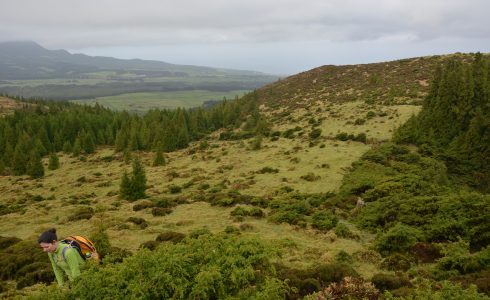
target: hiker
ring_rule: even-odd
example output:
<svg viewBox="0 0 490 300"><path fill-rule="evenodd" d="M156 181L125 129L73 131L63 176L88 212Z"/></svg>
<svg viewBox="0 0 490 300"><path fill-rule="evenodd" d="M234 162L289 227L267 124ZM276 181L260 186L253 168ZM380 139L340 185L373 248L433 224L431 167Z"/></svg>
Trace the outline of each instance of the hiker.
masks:
<svg viewBox="0 0 490 300"><path fill-rule="evenodd" d="M59 242L56 233L56 229L53 228L42 233L38 240L38 242L44 252L47 252L52 265L55 276L59 286L63 286L65 280L64 275L66 274L69 280L72 281L80 275L80 268L85 264L85 260L80 255L77 249L67 244Z"/></svg>

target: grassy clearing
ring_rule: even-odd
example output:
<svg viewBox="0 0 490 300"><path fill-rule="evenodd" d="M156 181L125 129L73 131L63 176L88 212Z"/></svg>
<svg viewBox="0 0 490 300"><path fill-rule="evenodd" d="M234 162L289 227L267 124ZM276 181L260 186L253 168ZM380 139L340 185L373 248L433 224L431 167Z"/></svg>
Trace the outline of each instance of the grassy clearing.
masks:
<svg viewBox="0 0 490 300"><path fill-rule="evenodd" d="M244 90L237 90L226 92L216 92L200 90L195 90L191 91L169 92L132 93L125 94L114 96L102 97L98 97L94 99L76 100L72 100L71 102L82 104L88 104L93 105L96 103L114 110L124 110L142 112L156 108L160 109L189 108L201 106L206 101L215 100L221 100L225 97L229 99L233 99L237 96L241 96L248 91Z"/></svg>

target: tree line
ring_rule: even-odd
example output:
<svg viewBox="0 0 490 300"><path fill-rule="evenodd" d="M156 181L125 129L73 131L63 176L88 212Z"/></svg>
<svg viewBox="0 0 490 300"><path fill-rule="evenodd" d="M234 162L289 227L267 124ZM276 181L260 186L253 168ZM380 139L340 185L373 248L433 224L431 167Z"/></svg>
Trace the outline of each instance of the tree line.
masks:
<svg viewBox="0 0 490 300"><path fill-rule="evenodd" d="M231 130L237 128L244 122L249 125L245 128L251 132L262 131L265 121L259 112L254 91L245 99L225 100L210 108L164 110L154 109L141 116L124 112L115 112L99 105L91 106L78 105L65 102L35 101L26 101L22 109L16 111L12 114L0 119L0 173L14 175L28 174L34 177L41 177L43 172L35 170L43 156L61 151L75 155L94 153L97 146L115 146L116 151L159 151L168 152L187 147L190 142L201 139L211 132L224 128Z"/></svg>
<svg viewBox="0 0 490 300"><path fill-rule="evenodd" d="M490 191L490 75L489 58L477 53L470 64L456 60L452 60L437 69L429 94L424 103L423 108L419 115L413 117L398 130L394 140L401 143L412 143L417 145L427 154L435 156L446 162L449 172L462 182L485 191Z"/></svg>

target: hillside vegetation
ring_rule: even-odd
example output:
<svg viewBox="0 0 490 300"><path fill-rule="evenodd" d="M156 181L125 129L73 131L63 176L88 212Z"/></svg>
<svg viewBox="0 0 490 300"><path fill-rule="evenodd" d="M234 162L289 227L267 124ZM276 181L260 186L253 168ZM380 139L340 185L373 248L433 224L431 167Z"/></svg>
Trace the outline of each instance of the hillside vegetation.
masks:
<svg viewBox="0 0 490 300"><path fill-rule="evenodd" d="M488 59L480 55L460 55L420 58L380 64L319 68L266 86L235 101L227 101L210 109L162 111L154 110L141 117L98 107L82 107L71 104L32 102L0 120L0 141L4 176L0 177L2 245L1 289L6 297L21 295L32 298L118 298L283 299L488 299L489 289L489 198L484 185L487 167L483 154L488 147L487 134L489 78ZM47 259L34 243L38 233L55 226L62 237L72 233L91 235L103 255L103 265L88 268L69 291L35 284L54 280ZM454 120L463 120L448 139L440 107L462 100L446 90L455 86L448 78L460 78L467 109L454 109ZM121 182L134 179L136 168L147 182L137 198ZM18 153L29 153L20 160ZM356 205L361 197L365 205Z"/></svg>

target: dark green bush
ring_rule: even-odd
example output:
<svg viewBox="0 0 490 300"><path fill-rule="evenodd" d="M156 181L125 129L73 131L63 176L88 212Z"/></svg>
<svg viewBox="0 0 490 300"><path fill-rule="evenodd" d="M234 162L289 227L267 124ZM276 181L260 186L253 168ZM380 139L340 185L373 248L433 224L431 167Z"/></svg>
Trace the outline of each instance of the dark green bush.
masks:
<svg viewBox="0 0 490 300"><path fill-rule="evenodd" d="M316 139L320 137L322 132L323 131L319 128L316 128L312 130L309 134L309 138L312 139Z"/></svg>
<svg viewBox="0 0 490 300"><path fill-rule="evenodd" d="M347 133L343 132L338 134L334 137L337 139L341 141L347 141L349 139L349 135Z"/></svg>
<svg viewBox="0 0 490 300"><path fill-rule="evenodd" d="M160 234L156 237L156 241L161 242L167 242L177 243L183 240L186 236L185 234L177 232L171 231L167 231Z"/></svg>
<svg viewBox="0 0 490 300"><path fill-rule="evenodd" d="M16 237L8 237L0 236L0 250L6 249L7 248L21 241L23 241L22 240Z"/></svg>
<svg viewBox="0 0 490 300"><path fill-rule="evenodd" d="M333 228L337 225L338 221L338 218L332 214L328 212L324 211L319 211L321 212L316 212L312 217L312 227L323 231L327 231Z"/></svg>
<svg viewBox="0 0 490 300"><path fill-rule="evenodd" d="M280 170L271 167L265 166L267 167L263 167L261 170L257 171L255 172L259 174L272 173L278 173L279 171Z"/></svg>
<svg viewBox="0 0 490 300"><path fill-rule="evenodd" d="M354 235L351 231L346 225L342 223L338 223L335 227L335 233L338 237L343 238L350 238L354 236Z"/></svg>
<svg viewBox="0 0 490 300"><path fill-rule="evenodd" d="M269 260L274 257L274 253L257 240L232 236L220 237L208 235L193 239L188 239L178 244L164 243L152 252L142 251L109 268L104 267L92 268L84 272L71 288L64 293L71 298L90 299L118 299L130 297L153 299L219 299L232 298L283 299L287 291L285 283L273 278L273 268Z"/></svg>
<svg viewBox="0 0 490 300"><path fill-rule="evenodd" d="M144 249L148 249L153 251L154 250L161 244L157 241L150 240L150 241L145 242L140 245L140 248Z"/></svg>
<svg viewBox="0 0 490 300"><path fill-rule="evenodd" d="M154 203L148 200L144 200L142 201L137 203L133 205L133 211L139 211L148 208L154 207L155 205Z"/></svg>
<svg viewBox="0 0 490 300"><path fill-rule="evenodd" d="M155 201L155 206L162 208L169 208L174 206L175 205L171 200L166 198L162 198Z"/></svg>
<svg viewBox="0 0 490 300"><path fill-rule="evenodd" d="M127 220L127 221L139 226L142 230L143 229L149 226L145 219L137 217L129 217Z"/></svg>
<svg viewBox="0 0 490 300"><path fill-rule="evenodd" d="M375 245L376 249L383 255L388 255L395 252L406 252L419 240L421 236L421 232L416 229L399 223L391 228L385 233L378 236L376 240Z"/></svg>
<svg viewBox="0 0 490 300"><path fill-rule="evenodd" d="M235 216L248 216L249 214L248 210L246 208L242 207L238 206L240 207L236 207L232 212L231 210L230 215Z"/></svg>
<svg viewBox="0 0 490 300"><path fill-rule="evenodd" d="M349 254L343 250L340 250L335 256L335 261L339 263L341 263L352 264L354 261L353 257Z"/></svg>
<svg viewBox="0 0 490 300"><path fill-rule="evenodd" d="M39 282L49 283L54 280L54 275L47 254L42 251L37 243L31 240L21 241L16 241L16 239L9 239L10 246L0 250L0 280L13 280L17 281L17 287L21 288L35 284ZM15 243L10 243L15 241Z"/></svg>
<svg viewBox="0 0 490 300"><path fill-rule="evenodd" d="M202 236L212 235L211 231L207 228L205 227L201 227L203 228L196 229L192 231L189 233L189 237L192 239L196 239Z"/></svg>
<svg viewBox="0 0 490 300"><path fill-rule="evenodd" d="M381 263L381 268L392 271L407 271L412 265L412 260L409 256L398 253L393 253L395 254L390 255L382 260Z"/></svg>
<svg viewBox="0 0 490 300"><path fill-rule="evenodd" d="M151 214L156 217L157 216L164 216L169 214L172 213L173 210L171 208L153 207L151 211Z"/></svg>
<svg viewBox="0 0 490 300"><path fill-rule="evenodd" d="M410 286L410 281L407 277L400 274L395 275L383 273L377 273L372 277L371 281L376 287L378 289L381 291L388 290L394 290L402 287L409 286Z"/></svg>
<svg viewBox="0 0 490 300"><path fill-rule="evenodd" d="M265 216L265 214L262 209L261 209L257 207L252 207L248 212L249 216L255 217L257 218L261 218Z"/></svg>
<svg viewBox="0 0 490 300"><path fill-rule="evenodd" d="M173 194L180 193L182 191L182 187L177 185L170 185L168 188L170 193Z"/></svg>
<svg viewBox="0 0 490 300"><path fill-rule="evenodd" d="M94 209L91 207L82 207L78 209L72 215L68 216L68 221L71 221L69 222L85 219L91 219L92 217L95 213Z"/></svg>

